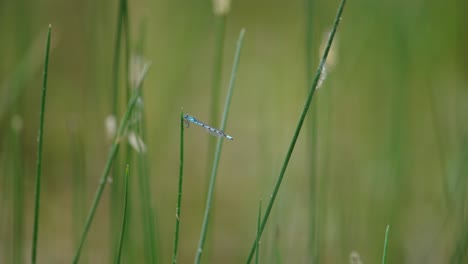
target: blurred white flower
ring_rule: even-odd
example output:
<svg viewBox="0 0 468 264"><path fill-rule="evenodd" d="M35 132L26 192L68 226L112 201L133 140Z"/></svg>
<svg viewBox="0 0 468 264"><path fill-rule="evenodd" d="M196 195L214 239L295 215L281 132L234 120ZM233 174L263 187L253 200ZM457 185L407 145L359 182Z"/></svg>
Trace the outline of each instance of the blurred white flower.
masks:
<svg viewBox="0 0 468 264"><path fill-rule="evenodd" d="M330 48L327 59L325 63L326 67L330 70L335 66L338 60L338 49L339 41L338 34L335 34L335 36L331 47ZM323 56L322 55L325 50L331 31L327 30L323 36L319 51L319 56Z"/></svg>
<svg viewBox="0 0 468 264"><path fill-rule="evenodd" d="M106 119L105 121L106 131L108 139L113 139L116 133L117 129L117 123L116 119L114 115L109 115Z"/></svg>
<svg viewBox="0 0 468 264"><path fill-rule="evenodd" d="M213 11L216 17L217 16L222 16L227 14L230 10L231 0L213 0Z"/></svg>
<svg viewBox="0 0 468 264"><path fill-rule="evenodd" d="M327 58L323 67L321 70L320 76L316 89L320 88L324 82L327 76L329 71L333 69L337 62L338 55L337 51L338 41L336 34L335 37L329 51ZM323 36L319 51L320 52L319 56L322 56L325 49L331 32L328 30Z"/></svg>
<svg viewBox="0 0 468 264"><path fill-rule="evenodd" d="M138 55L134 55L131 57L130 72L130 82L132 89L137 89L135 88L139 87L148 68L151 63L145 60L142 56Z"/></svg>
<svg viewBox="0 0 468 264"><path fill-rule="evenodd" d="M361 264L363 263L358 252L354 251L352 251L350 255L350 262L348 263L353 264Z"/></svg>
<svg viewBox="0 0 468 264"><path fill-rule="evenodd" d="M128 135L128 141L135 151L139 153L145 153L146 151L146 146L142 139L132 131Z"/></svg>

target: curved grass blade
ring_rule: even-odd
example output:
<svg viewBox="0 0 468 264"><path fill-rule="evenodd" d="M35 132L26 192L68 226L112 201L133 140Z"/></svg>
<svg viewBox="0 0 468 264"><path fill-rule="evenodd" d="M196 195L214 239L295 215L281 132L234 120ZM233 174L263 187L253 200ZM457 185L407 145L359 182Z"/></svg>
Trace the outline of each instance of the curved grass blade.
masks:
<svg viewBox="0 0 468 264"><path fill-rule="evenodd" d="M180 216L181 212L182 190L183 185L184 151L184 136L185 120L183 112L181 112L180 121L180 161L179 172L178 195L177 199L176 218L175 232L174 243L174 249L173 253L172 262L173 264L177 263L178 245L179 234Z"/></svg>
<svg viewBox="0 0 468 264"><path fill-rule="evenodd" d="M210 180L205 208L204 217L198 246L195 258L195 263L200 263L203 250L208 227L208 222L211 210L212 203L214 194L214 189L219 162L223 139L219 138L216 147L213 164ZM234 59L228 91L227 97L222 120L220 128L221 131L224 131L226 125L227 119L227 115L229 110L238 67L240 59L240 53L242 48L245 31L246 30L242 29L238 38L237 47Z"/></svg>
<svg viewBox="0 0 468 264"><path fill-rule="evenodd" d="M49 25L48 30L47 38L45 59L43 75L43 80L41 100L40 117L38 139L37 159L36 168L35 191L34 221L33 228L32 250L31 263L36 264L37 252L38 228L39 222L40 196L41 175L42 171L42 163L43 133L45 113L45 105L47 89L48 67L49 61L49 57L51 34L51 25Z"/></svg>
<svg viewBox="0 0 468 264"><path fill-rule="evenodd" d="M127 163L125 176L124 191L124 203L123 214L122 225L121 230L119 243L118 247L118 251L115 263L118 264L120 263L122 250L123 247L124 237L126 226L127 218L128 198L128 186L129 170L129 166Z"/></svg>
<svg viewBox="0 0 468 264"><path fill-rule="evenodd" d="M301 114L291 142L289 147L281 169L280 174L277 179L270 199L263 217L262 223L260 229L260 238L262 234L267 222L280 187L290 160L292 153L294 150L296 143L304 122L311 103L324 66L339 23L341 21L341 17L342 13L346 0L341 0L336 17L334 22L333 27L328 39L326 47L323 54L315 76L310 88ZM250 263L254 255L258 238L256 238L252 246L246 262L246 263Z"/></svg>
<svg viewBox="0 0 468 264"><path fill-rule="evenodd" d="M389 234L389 225L387 225L385 235L384 246L383 251L382 264L386 264L386 260L388 244Z"/></svg>
<svg viewBox="0 0 468 264"><path fill-rule="evenodd" d="M256 256L255 263L258 264L259 262L259 254L260 238L259 240L260 234L261 217L262 207L262 200L260 200L259 207L257 222L257 237L256 242L257 240L256 247Z"/></svg>
<svg viewBox="0 0 468 264"><path fill-rule="evenodd" d="M85 223L85 224L77 251L74 257L73 263L78 263L83 245L92 222L103 192L107 182L108 176L114 160L117 154L122 140L133 110L139 97L139 93L138 91L141 87L143 80L147 73L148 69L148 65L144 65L146 66L143 70L138 82L137 88L132 96L129 101L127 109L121 122L119 128L115 137L109 153L107 161L105 165L104 171L101 177L101 180L97 190Z"/></svg>

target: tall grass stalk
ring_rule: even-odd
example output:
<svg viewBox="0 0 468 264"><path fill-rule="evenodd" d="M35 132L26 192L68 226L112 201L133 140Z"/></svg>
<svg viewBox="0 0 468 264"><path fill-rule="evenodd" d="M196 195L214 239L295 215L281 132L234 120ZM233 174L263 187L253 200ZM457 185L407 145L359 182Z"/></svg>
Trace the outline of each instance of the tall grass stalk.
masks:
<svg viewBox="0 0 468 264"><path fill-rule="evenodd" d="M114 47L112 71L112 115L115 119L120 115L119 106L120 98L119 85L119 81L121 62L121 58L120 58L122 47L123 39L122 35L125 29L129 27L127 25L128 11L128 5L127 0L120 0L119 2L116 27L116 33ZM120 171L117 165L112 170L112 176L114 184L111 188L111 207L109 221L110 219L110 226L111 241L115 241L117 239L115 230L117 230L119 224L118 219L120 208L119 200L120 194ZM126 83L128 83L128 64L129 66L128 52L126 48L125 57L125 67L124 76L126 76ZM110 255L115 257L115 248L111 247ZM116 163L120 164L118 154L115 159ZM128 40L127 35L124 40ZM128 35L127 31L124 32ZM126 43L127 47L128 43Z"/></svg>
<svg viewBox="0 0 468 264"><path fill-rule="evenodd" d="M151 186L149 176L148 155L142 151L138 153L137 157L140 201L142 205L142 214L141 219L143 220L145 252L149 263L156 263L157 261L158 252L156 240L156 225L155 221L154 210L151 203L152 199L150 187ZM143 142L147 142L144 131L145 126L142 120L137 125L136 133L141 137ZM144 119L143 109L140 111L141 119L143 119ZM140 146L140 150L144 147Z"/></svg>
<svg viewBox="0 0 468 264"><path fill-rule="evenodd" d="M113 162L118 152L120 145L121 141L125 139L125 133L133 110L139 97L138 89L140 89L143 81L148 71L148 67L145 67L142 71L139 79L136 91L130 99L128 105L127 109L120 123L120 125L110 150L107 161L105 165L104 171L101 177L101 180L97 190L89 212L83 230L78 248L74 257L73 263L78 263L80 257L81 251L91 224L94 218L95 213L100 200L107 182L108 176Z"/></svg>
<svg viewBox="0 0 468 264"><path fill-rule="evenodd" d="M179 173L178 194L177 198L176 217L175 231L174 242L174 247L172 261L173 264L177 263L178 246L179 234L179 230L181 210L183 179L184 157L184 116L183 111L181 111L180 122L180 154Z"/></svg>
<svg viewBox="0 0 468 264"><path fill-rule="evenodd" d="M223 63L223 56L225 33L225 21L226 19L224 15L220 16L215 16L215 46L213 74L211 97L210 111L211 115L210 120L210 124L215 127L218 127L219 122L218 118L220 113L220 101L219 99L221 90L221 86ZM208 163L212 160L212 156L214 151L216 141L216 137L209 137L208 156ZM209 182L207 177L207 187Z"/></svg>
<svg viewBox="0 0 468 264"><path fill-rule="evenodd" d="M221 150L222 146L223 138L219 137L218 140L215 152L211 176L208 190L203 222L197 250L195 258L195 263L200 263L203 250L208 227L208 222L210 215L211 210L211 206L213 201L214 190L218 166L219 164ZM227 121L227 117L229 110L231 102L232 95L237 74L238 67L240 59L240 55L243 44L243 42L245 31L246 30L242 29L237 42L237 46L232 69L226 101L220 128L224 131L226 126Z"/></svg>
<svg viewBox="0 0 468 264"><path fill-rule="evenodd" d="M327 42L327 44L322 56L321 60L310 88L301 114L291 142L289 147L285 158L279 175L276 182L270 199L263 217L262 223L260 229L260 237L255 239L247 259L247 263L250 263L254 255L256 247L257 240L260 239L267 222L280 187L290 160L292 153L294 150L296 143L304 122L315 92L322 70L324 66L330 49L338 26L341 19L342 12L344 8L346 0L341 0L333 26Z"/></svg>
<svg viewBox="0 0 468 264"><path fill-rule="evenodd" d="M111 115L116 120L119 115L119 81L120 59L122 40L122 23L124 15L123 16L126 4L126 0L120 0L118 9L116 31L112 69L112 104ZM117 165L112 170L113 185L111 187L110 197L111 195L110 204L111 209L109 218L110 224L109 226L110 230L110 240L112 245L116 238L116 229L118 224L117 217L119 210L118 204L119 190L119 181L120 171ZM110 255L112 259L114 256L114 248L110 246ZM115 163L120 164L118 154L115 158Z"/></svg>
<svg viewBox="0 0 468 264"><path fill-rule="evenodd" d="M261 217L262 207L262 200L260 200L259 204L259 208L257 222L257 237L256 242L257 240L256 249L256 256L255 263L258 264L259 262L259 257L260 251L259 253L260 239L259 240L260 232Z"/></svg>
<svg viewBox="0 0 468 264"><path fill-rule="evenodd" d="M130 99L132 92L132 85L130 80L131 70L130 64L131 58L130 49L131 51L130 32L128 4L128 1L126 0L125 8L123 14L123 23L125 46L124 52L125 58L125 70L124 72L126 88L126 96L125 100L127 101ZM132 148L128 142L126 145L125 162L130 164L132 161L134 152ZM134 243L129 243L126 252L129 259L132 260L136 258ZM132 225L133 218L131 216L135 214L132 211L132 207L128 208L129 213L128 214L129 216L127 220L129 226L133 226ZM128 197L130 205L132 203L131 201L132 197L131 196ZM131 240L131 236L127 236L125 240ZM135 124L130 123L129 125L130 127L135 126ZM129 128L133 130L135 128ZM141 89L138 90L141 92Z"/></svg>
<svg viewBox="0 0 468 264"><path fill-rule="evenodd" d="M45 119L45 108L47 89L48 68L49 60L50 45L51 35L51 25L49 25L48 29L46 46L44 67L43 74L43 78L41 100L39 123L38 141L37 158L36 168L35 189L34 220L33 228L32 247L31 263L35 264L37 256L37 247L39 220L40 198L40 188L41 184L42 164L43 140L43 131Z"/></svg>
<svg viewBox="0 0 468 264"><path fill-rule="evenodd" d="M116 33L114 46L114 50L112 72L112 114L116 116L119 114L119 82L119 78L121 46L122 46L122 34L124 27L123 25L127 18L127 0L120 0L119 3L117 19L116 28Z"/></svg>
<svg viewBox="0 0 468 264"><path fill-rule="evenodd" d="M223 69L225 40L226 18L226 14L222 13L216 12L216 4L215 2L220 0L214 0L213 5L215 17L214 20L215 32L214 54L212 84L210 110L210 124L214 127L218 127L220 114L220 93L221 95ZM205 191L206 194L209 187L210 177L210 173L209 169L213 160L216 143L216 137L209 137L208 141L207 164L206 168ZM209 236L208 238L208 244L212 240ZM206 247L210 249L210 244ZM209 250L206 254L210 254ZM207 256L208 260L211 256Z"/></svg>
<svg viewBox="0 0 468 264"><path fill-rule="evenodd" d="M389 225L387 225L385 235L384 246L383 251L382 264L386 264L387 251L389 238Z"/></svg>
<svg viewBox="0 0 468 264"><path fill-rule="evenodd" d="M144 240L144 244L146 259L147 263L157 263L158 250L156 240L156 231L157 227L155 221L154 210L151 203L152 199L150 188L150 175L148 163L148 152L140 151L137 155L138 172L140 201L142 205L141 218L143 220ZM147 142L146 137L146 131L145 112L144 105L139 105L135 112L137 112L136 117L138 121L135 127L135 132L142 140L142 142ZM140 36L136 46L136 50L135 65L131 64L137 68L141 66L140 62L145 63L138 60L143 60L143 52L146 35L146 20L143 20L140 26ZM140 97L144 103L145 99L143 95L143 86L139 91ZM142 150L144 146L140 146L139 149ZM135 70L131 70L132 74Z"/></svg>
<svg viewBox="0 0 468 264"><path fill-rule="evenodd" d="M124 201L123 214L122 223L119 242L118 247L117 255L115 263L118 264L120 263L122 250L123 246L124 238L126 227L127 214L128 202L128 195L129 169L129 165L127 164L125 172L124 193Z"/></svg>

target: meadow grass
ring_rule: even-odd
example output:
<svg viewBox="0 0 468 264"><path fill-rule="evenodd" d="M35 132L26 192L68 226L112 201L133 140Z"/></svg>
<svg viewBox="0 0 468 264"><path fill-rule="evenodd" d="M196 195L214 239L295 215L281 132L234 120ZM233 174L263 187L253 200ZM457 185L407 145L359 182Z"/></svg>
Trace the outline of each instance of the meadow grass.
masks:
<svg viewBox="0 0 468 264"><path fill-rule="evenodd" d="M118 152L120 145L125 138L126 137L125 133L129 123L131 116L133 110L138 100L140 95L137 91L141 88L142 82L146 75L148 70L148 66L142 70L137 83L136 90L131 98L130 98L127 109L120 123L118 130L116 134L108 156L100 182L93 201L86 220L82 233L79 245L76 251L74 258L73 263L78 263L84 243L98 206L105 187L107 185L108 177L110 171L114 160Z"/></svg>
<svg viewBox="0 0 468 264"><path fill-rule="evenodd" d="M118 248L115 263L118 264L121 262L121 258L124 241L124 237L126 228L127 217L128 199L128 195L129 175L129 166L128 164L125 171L124 192L123 213L121 228L120 235L117 248Z"/></svg>
<svg viewBox="0 0 468 264"><path fill-rule="evenodd" d="M180 152L179 173L178 190L177 195L176 218L175 228L173 252L172 261L173 264L177 263L177 259L179 240L179 232L181 212L182 197L183 187L183 179L184 157L184 129L185 125L184 118L184 114L181 110L180 121Z"/></svg>
<svg viewBox="0 0 468 264"><path fill-rule="evenodd" d="M121 60L122 46L125 45L125 54L123 66L124 68L124 74L126 82L127 94L130 92L128 77L130 72L129 68L130 54L129 55L130 45L129 40L130 38L128 30L129 29L128 14L128 5L127 0L119 0L118 5L115 40L114 41L113 60L112 67L111 94L112 98L111 109L111 115L114 119L118 117L120 113L120 103L122 100L120 93L119 81L121 74L121 69L122 65ZM111 241L115 241L117 237L115 234L119 224L117 220L120 210L119 204L118 202L121 195L120 190L120 171L117 165L113 167L112 174L112 178L114 183L111 188L111 207L109 220L110 222L109 228L110 226ZM110 257L115 256L115 250L117 249L110 247ZM115 163L120 164L121 159L118 154L115 158ZM126 162L130 162L127 158Z"/></svg>
<svg viewBox="0 0 468 264"><path fill-rule="evenodd" d="M141 140L139 143L139 150L136 157L138 165L139 191L140 196L138 201L142 203L141 214L142 223L143 228L144 244L146 260L150 263L158 263L159 249L157 243L157 228L155 213L152 203L153 197L150 190L151 183L149 166L148 161L148 152L142 150L147 147L143 145L147 142L146 123L146 113L144 105L140 105L136 108L135 115L137 122L135 126L135 133ZM140 26L140 34L139 39L136 45L136 54L133 58L132 63L133 68L129 74L135 74L138 70L145 62L143 61L144 47L145 40L147 35L146 20L143 20ZM144 102L146 98L143 93L143 87L137 91L139 91L141 100Z"/></svg>
<svg viewBox="0 0 468 264"><path fill-rule="evenodd" d="M254 102L265 106L253 118L239 117L242 113L236 113L236 127L242 133L257 133L259 145L251 144L254 139L245 137L233 142L237 147L231 153L222 153L233 159L225 163L227 170L238 169L229 173L240 178L235 180L222 178L225 184L232 184L237 192L233 204L242 208L228 208L228 220L223 219L227 214L221 215L220 219L213 219L216 202L220 201L214 196L223 140L211 137L205 142L189 143L197 149L187 153L187 159L184 161L184 125L183 112L180 113L180 156L179 156L179 177L162 177L161 175L176 175L159 167L175 168L174 135L167 132L161 137L160 131L154 134L154 125L157 129L174 127L174 115L167 114L172 110L147 112L151 121L146 124L145 107L155 102L152 98L156 94L162 103L161 109L180 105L180 101L190 100L191 103L209 107L210 124L224 130L236 78L244 32L239 37L221 126L217 119L221 116L219 98L222 93L224 50L229 48L231 21L228 25L226 14L214 16L214 43L209 44L205 55L191 54L176 47L168 56L181 56L183 63L202 65L199 60L205 58L214 69L200 70L203 67L196 67L195 73L182 70L176 72L178 81L169 86L150 87L158 92L151 91L143 97L142 87L146 68L135 91L130 76L132 70L130 51L137 50L138 55L143 56L144 37L134 47L131 45L129 6L126 0L118 1L116 35L113 49L109 97L110 106L103 103L103 108L111 108L111 114L116 117L124 113L118 131L113 139L98 187L86 218L83 211L86 202L87 185L93 184L91 177L86 177L88 170L93 168L93 155L83 149L87 134L94 134L90 119L82 129L72 130L65 138L70 140L71 163L69 165L72 171L70 179L71 196L70 216L73 231L69 234L70 245L63 243L64 248L53 249L62 252L72 245L76 252L73 263L83 262L85 247L93 249L85 253L89 262L105 259L99 249L90 247L97 243L94 238L106 233L96 228L95 232L90 225L98 219L97 209L106 195L105 189L112 176L113 183L110 190L108 215L102 221L109 223L104 225L111 232L106 244L102 246L111 259L109 262L144 262L144 263L158 263L167 260L173 263L184 262L195 251L195 263L202 263L202 254L206 262L213 259L218 261L221 254L231 253L240 259L248 253L247 263L289 263L291 259L306 259L312 263L335 263L344 262L342 256L349 256L349 251L357 249L366 263L378 258L384 263L414 259L422 253L413 246L412 238L418 238L422 231L414 231L414 227L409 224L424 218L425 205L438 206L434 215L447 209L449 215L441 230L453 228L444 240L434 242L435 251L430 254L449 258L446 260L454 264L466 262L468 246L466 186L468 186L463 175L467 172L468 140L466 140L466 128L464 126L464 96L457 98L459 116L447 118L449 111L433 89L428 102L435 142L421 144L409 142L420 135L411 135L410 130L421 124L411 118L424 110L425 105L411 97L419 97L420 94L405 90L415 79L410 74L410 62L398 61L394 79L389 86L398 86L389 92L389 99L378 98L372 103L378 106L389 104L389 113L385 117L389 119L388 127L380 128L373 133L378 134L385 130L389 137L382 142L367 140L369 133L359 126L363 118L376 118L379 115L374 113L363 116L359 111L368 110L367 106L357 105L353 102L362 91L350 89L334 94L331 90L316 90L346 1L341 1L330 38L314 77L311 73L313 72L313 51L315 50L314 25L314 14L320 11L320 4L306 0L305 31L297 31L305 35L300 39L306 46L304 57L308 89L302 110L284 159L281 161L279 175L275 183L270 200L267 200L265 212L260 201L255 232L251 232L249 238L255 239L249 252L244 252L244 242L251 242L243 234L232 234L240 229L232 223L248 222L252 215L230 215L239 212L244 213L245 207L252 207L250 188L269 186L264 181L256 186L251 181L266 175L277 168L274 167L278 160L274 160L277 145L281 148L282 132L294 129L288 119L280 112L290 106L285 99L284 106L274 103L274 112L268 104L270 92L281 98L281 91L273 91L273 85L269 91L259 89L262 102ZM34 215L24 212L28 201L28 150L31 148L25 138L32 138L28 133L21 134L14 128L11 131L0 130L0 136L3 136L0 169L4 175L1 178L1 209L0 230L2 237L6 234L6 239L0 241L0 263L23 263L24 247L29 247L29 241L23 238L26 229L23 227L30 219L33 224L31 263L37 263L40 255L45 261L61 257L42 251L53 245L53 240L62 241L63 235L48 231L57 222L52 221L56 209L53 201L55 193L66 192L69 190L62 188L62 182L49 177L47 154L52 154L51 159L57 158L54 154L62 146L56 130L45 124L46 105L48 111L51 108L46 104L49 53L51 46L51 26L48 33L40 104L39 137L37 142L36 178L34 187ZM4 90L0 99L0 125L19 109L21 115L27 115L29 108L23 105L15 105L17 101L29 103L28 98L21 98L27 81L33 79L36 56L42 53L31 47L16 64L18 68L13 70L12 78L6 78L9 90ZM192 199L199 188L185 188L183 193L183 181L192 183L199 180L193 177L184 179L184 163L205 164L205 160L193 154L194 151L198 155L207 148L207 162L211 164L211 170L207 174L206 186L201 196L207 195L199 237L194 238L191 233L194 225L199 226L192 213L200 207ZM268 67L269 60L262 61L259 65L246 65L245 72L258 69L259 77L263 70L273 76L271 82L284 81L274 74L286 76L287 87L302 87L288 75L296 70L286 59L280 70L271 74ZM412 32L407 18L396 22L397 36L395 53L407 58L412 56L415 51L405 43L405 34ZM380 168L379 160L365 160L365 165L359 162L361 152L376 142L377 148L384 150L386 164ZM197 47L197 51L205 44L206 36L201 34L206 28L191 35L189 30L177 41L184 42L184 45ZM175 231L168 237L166 228L158 230L158 221L174 223L172 214L164 210L173 205L169 196L176 199ZM424 174L417 170L412 172L411 164L428 163L428 170L438 171L428 178L407 178L409 176ZM140 151L146 142L149 150L156 152L135 151L125 142L131 131L140 139ZM264 38L283 29L281 25L274 24L271 31L263 34L262 21L257 20L259 29L253 29L252 38ZM332 182L343 187L331 193L329 183L331 174L340 174L342 168L349 180ZM360 117L338 119L342 123L333 128L330 119L343 114L335 109L361 114ZM249 46L248 56L255 57L257 53L276 51L277 43L270 47ZM130 169L127 167L124 179L122 173L122 163L131 163L133 171L137 172L138 185L129 184ZM345 201L348 196L362 196L373 200L367 200L371 206L358 206L353 203L360 200ZM164 69L166 62L169 70L176 59L172 57L169 63L161 59L157 79L171 71ZM206 77L196 76L199 72L208 73L207 91L198 88L197 80ZM366 181L361 178L376 168L389 171ZM359 54L354 46L346 46L348 55L345 55L351 65L350 58L357 58L360 62L366 58L355 55L355 57L348 54ZM357 127L358 132L364 135L347 134L348 131L339 134L333 130L339 128ZM417 160L415 157L418 151L430 153L428 145L434 143L434 157L429 155ZM381 247L381 231L374 230L382 226L381 220L391 224L386 227L383 251ZM424 220L418 228L433 228L438 223L436 218ZM284 207L278 207L279 190L288 188L284 201L288 205ZM306 151L300 153L298 136L306 133ZM346 80L351 76L352 78L366 79L358 74L359 67L352 68L348 76L342 78ZM293 180L299 181L299 188L292 183L287 187L284 179L287 170ZM260 160L250 159L247 166L239 156L252 157L258 149ZM306 161L305 169L299 169L291 155L297 155L299 162ZM160 203L164 213L157 216L152 202ZM384 86L386 81L385 74L377 72L375 78ZM41 201L41 183L47 178L46 194ZM46 136L46 145L43 138L44 134L57 138L57 143L49 143ZM332 96L335 100L349 101L345 106L332 104ZM60 162L55 160L52 170L59 176L60 170L55 170ZM237 11L232 17L233 25L240 20ZM342 83L328 83L326 88L343 86ZM434 175L441 179L440 186L432 182ZM167 188L169 195L159 193L170 185L177 191ZM64 117L56 113L47 112L47 117ZM284 92L292 98L295 96L292 88ZM389 248L390 225L392 226L392 246ZM388 62L379 62L379 67L389 67ZM310 121L304 132L300 131L307 120ZM155 167L159 170L154 176L149 170ZM328 208L328 203L338 203L340 206ZM412 250L404 251L401 248L410 244ZM200 37L197 42L185 35ZM248 181L242 178L244 174L252 177ZM124 101L128 104L125 112L122 111ZM376 40L383 33L373 33ZM303 184L303 179L310 181L310 186ZM298 224L289 220L302 221L302 219L309 219ZM353 38L358 39L359 33L353 32ZM363 143L362 149L351 149ZM244 188L250 192L241 197ZM301 216L290 214L301 210ZM299 174L306 175L304 179L295 177ZM169 27L175 31L179 24ZM60 227L67 221L60 219ZM458 138L449 138L453 132ZM190 176L196 175L196 171L190 171ZM304 257L295 253L304 251ZM146 102L144 109L139 100ZM242 114L255 112L248 109ZM369 76L374 76L374 72L366 72ZM463 95L464 91L457 91L457 95ZM180 85L180 90L170 89ZM225 245L235 245L235 250ZM167 145L160 145L156 138ZM304 195L311 199L304 202ZM5 243L12 236L12 243ZM181 69L187 65L175 65ZM244 94L256 96L250 91ZM173 233L173 249L170 242ZM237 261L236 257L225 261ZM177 20L187 19L181 15ZM141 36L147 35L143 28ZM418 103L412 110L414 100ZM276 38L271 42L282 42ZM279 210L271 216L272 210ZM283 70L289 67L293 68L289 71ZM253 82L249 74L248 82ZM223 199L227 199L223 189ZM379 206L378 213L373 208ZM450 93L444 89L441 93ZM345 162L357 162L351 165ZM182 203L185 205L182 215ZM447 223L456 223L451 227ZM5 231L8 228L13 227L11 231ZM93 235L93 240L86 237ZM422 9L421 14L428 11ZM213 57L205 57L207 53ZM264 157L271 154L270 159ZM44 151L51 147L50 152ZM348 186L349 182L356 185ZM273 238L268 240L265 235ZM54 25L54 40L56 35ZM299 236L296 228L300 229ZM437 38L441 42L443 38Z"/></svg>
<svg viewBox="0 0 468 264"><path fill-rule="evenodd" d="M215 184L220 158L221 153L222 145L224 138L219 136L217 143L215 151L211 174L210 181L207 193L204 215L199 241L195 257L195 263L200 263L202 254L204 247L207 231L208 233L208 224L210 216L211 210L211 206L213 202ZM234 60L231 73L228 90L226 98L225 106L221 123L220 128L224 132L227 122L227 118L230 107L231 101L232 96L238 69L245 31L246 30L242 29L239 36L237 43L236 51L234 56Z"/></svg>
<svg viewBox="0 0 468 264"><path fill-rule="evenodd" d="M37 246L39 227L39 220L40 198L41 185L42 165L43 143L43 138L45 118L45 112L47 89L48 68L49 64L49 57L51 34L51 25L49 25L46 45L42 87L41 100L39 123L38 141L37 156L36 168L35 189L34 212L34 219L32 241L32 246L31 263L36 263L37 255Z"/></svg>
<svg viewBox="0 0 468 264"><path fill-rule="evenodd" d="M210 110L210 114L211 114L209 122L213 127L219 127L220 105L220 98L222 83L223 62L224 48L225 37L226 19L226 15L215 15L214 21L215 31L215 49L213 58L213 75L211 95ZM208 162L212 161L212 157L215 149L215 145L216 141L214 137L209 138L208 157ZM206 182L208 188L209 178L209 173L207 173L207 178Z"/></svg>
<svg viewBox="0 0 468 264"><path fill-rule="evenodd" d="M277 179L270 199L267 206L260 228L259 235L255 240L248 256L246 263L250 263L255 253L256 245L260 239L269 217L282 182L291 157L304 122L318 84L329 52L337 29L341 18L346 0L342 0L338 8L337 14L335 18L331 32L328 39L326 47L324 51L314 78L308 93L306 100L293 136L290 144L279 175Z"/></svg>
<svg viewBox="0 0 468 264"><path fill-rule="evenodd" d="M382 264L386 264L387 260L387 252L389 240L389 225L387 225L385 233L384 245L383 249Z"/></svg>
<svg viewBox="0 0 468 264"><path fill-rule="evenodd" d="M260 246L260 238L259 240L260 234L261 217L262 209L262 200L260 200L259 205L257 221L257 237L256 242L257 240L256 247L256 252L255 259L255 263L258 264L259 262L260 250L259 252Z"/></svg>

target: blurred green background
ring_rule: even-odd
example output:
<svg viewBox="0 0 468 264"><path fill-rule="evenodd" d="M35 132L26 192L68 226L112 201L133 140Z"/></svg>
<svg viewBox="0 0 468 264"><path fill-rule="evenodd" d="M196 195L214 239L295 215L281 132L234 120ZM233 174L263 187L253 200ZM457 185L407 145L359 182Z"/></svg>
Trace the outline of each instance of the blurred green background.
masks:
<svg viewBox="0 0 468 264"><path fill-rule="evenodd" d="M385 1L356 0L347 2L331 55L334 62L322 87L316 92L308 118L299 138L260 247L261 263L328 263L348 263L351 252L358 252L363 263L378 263L381 259L386 224L390 225L389 263L466 263L465 253L468 246L468 125L468 39L465 1ZM0 4L0 263L13 263L21 255L29 263L32 232L34 181L42 72L47 25L53 25L44 142L43 176L38 255L39 263L65 263L71 261L76 248L76 241L102 173L111 141L106 136L105 120L112 112L112 68L118 1L47 1L3 0ZM215 200L203 262L208 263L243 263L255 237L259 199L265 205L270 195L303 106L309 83L318 65L321 44L331 27L339 1L232 1L225 23L221 94L218 100L223 106L238 34L245 27L246 34L226 132L236 140L224 143L216 186ZM172 254L179 161L179 118L181 109L207 123L219 124L219 120L210 120L215 53L216 18L210 1L160 1L129 1L129 21L132 55L140 49L144 58L152 63L144 87L145 130L152 206L155 217L158 262L167 263ZM184 193L182 207L179 263L191 263L196 250L204 209L210 160L209 145L212 136L192 125L186 132ZM112 237L111 218L121 216L111 214L110 189L120 183L114 181L108 185L85 246L82 263L107 263L111 261ZM149 263L145 252L136 166L130 163L131 204L124 260L128 263ZM121 97L125 95L123 70L120 80ZM120 114L125 110L125 99L120 99ZM122 157L117 165L123 173L125 163Z"/></svg>

